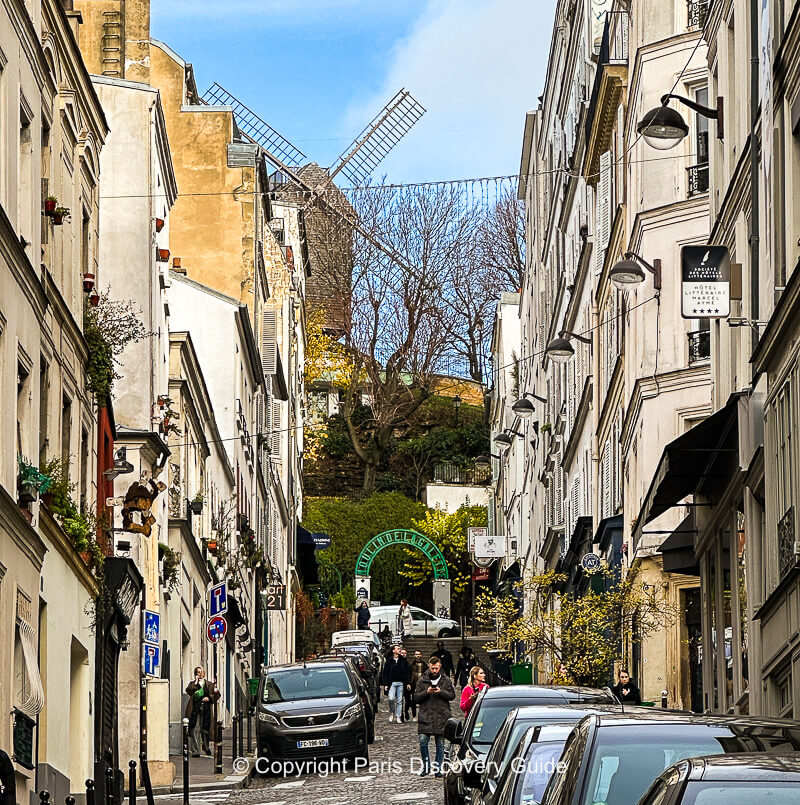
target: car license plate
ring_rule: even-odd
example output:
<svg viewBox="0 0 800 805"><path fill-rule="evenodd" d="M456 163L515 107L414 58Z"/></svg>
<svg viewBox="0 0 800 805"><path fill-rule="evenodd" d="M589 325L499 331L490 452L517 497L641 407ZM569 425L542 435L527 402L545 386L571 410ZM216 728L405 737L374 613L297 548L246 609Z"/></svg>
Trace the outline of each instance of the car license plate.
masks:
<svg viewBox="0 0 800 805"><path fill-rule="evenodd" d="M325 738L321 739L301 740L297 741L297 749L312 748L325 747L329 746L329 739Z"/></svg>

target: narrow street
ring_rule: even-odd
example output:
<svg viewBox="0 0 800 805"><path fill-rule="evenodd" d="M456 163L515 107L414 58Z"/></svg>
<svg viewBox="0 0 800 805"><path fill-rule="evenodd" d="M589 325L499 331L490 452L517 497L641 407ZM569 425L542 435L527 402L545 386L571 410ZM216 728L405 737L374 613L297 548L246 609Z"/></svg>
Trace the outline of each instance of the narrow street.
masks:
<svg viewBox="0 0 800 805"><path fill-rule="evenodd" d="M254 776L250 788L234 791L226 801L226 805L338 805L371 805L375 803L416 802L437 805L443 801L442 780L431 776L419 777L420 760L416 722L389 724L386 698L382 698L376 721L376 741L370 748L370 768L356 770L352 768L325 776L310 774L284 778ZM220 799L207 799L210 794L190 798L192 802L220 805ZM430 749L433 754L434 744L431 739Z"/></svg>

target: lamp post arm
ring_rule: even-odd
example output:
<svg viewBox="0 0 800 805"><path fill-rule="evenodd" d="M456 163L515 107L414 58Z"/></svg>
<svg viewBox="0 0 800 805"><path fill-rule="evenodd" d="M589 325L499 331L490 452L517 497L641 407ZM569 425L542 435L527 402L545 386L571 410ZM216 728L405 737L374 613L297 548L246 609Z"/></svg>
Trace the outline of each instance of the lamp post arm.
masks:
<svg viewBox="0 0 800 805"><path fill-rule="evenodd" d="M715 119L719 119L719 110L714 108L703 105L695 101L680 95L669 93L661 96L661 102L662 106L666 106L669 100L672 99L680 101L693 110L708 118Z"/></svg>
<svg viewBox="0 0 800 805"><path fill-rule="evenodd" d="M660 290L662 286L662 275L661 260L655 258L652 265L637 254L633 252L626 252L624 256L627 259L636 261L654 276L654 290Z"/></svg>
<svg viewBox="0 0 800 805"><path fill-rule="evenodd" d="M561 338L574 338L582 343L591 344L592 342L591 338L589 338L573 332L564 330L559 333Z"/></svg>
<svg viewBox="0 0 800 805"><path fill-rule="evenodd" d="M524 392L523 397L531 397L534 399L543 403L547 403L547 399L536 394L532 392Z"/></svg>

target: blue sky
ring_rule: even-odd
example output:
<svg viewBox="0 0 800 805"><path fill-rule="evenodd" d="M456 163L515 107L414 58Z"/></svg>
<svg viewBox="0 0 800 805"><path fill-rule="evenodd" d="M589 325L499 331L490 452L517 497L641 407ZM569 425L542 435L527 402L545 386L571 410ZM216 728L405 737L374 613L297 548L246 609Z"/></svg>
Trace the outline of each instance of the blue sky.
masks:
<svg viewBox="0 0 800 805"><path fill-rule="evenodd" d="M328 166L399 88L406 87L429 111L381 165L390 181L424 181L512 174L518 170L525 111L535 107L543 86L555 0L231 0L211 3L197 0L152 0L152 33L193 64L201 92L216 81L246 103L313 160Z"/></svg>

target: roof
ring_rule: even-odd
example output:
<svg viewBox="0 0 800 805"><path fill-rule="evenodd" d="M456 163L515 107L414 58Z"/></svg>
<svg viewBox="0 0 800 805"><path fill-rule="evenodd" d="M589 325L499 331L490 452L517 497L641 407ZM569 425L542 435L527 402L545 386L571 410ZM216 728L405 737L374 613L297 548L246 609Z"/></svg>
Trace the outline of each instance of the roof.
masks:
<svg viewBox="0 0 800 805"><path fill-rule="evenodd" d="M710 781L743 780L754 782L775 781L800 783L800 755L773 754L764 752L706 756L687 760L690 767L689 778L696 780Z"/></svg>
<svg viewBox="0 0 800 805"><path fill-rule="evenodd" d="M509 699L514 700L537 699L549 699L561 703L571 700L578 704L581 697L592 698L605 697L610 699L604 691L594 688L571 686L507 685L489 688L484 695L484 699Z"/></svg>

